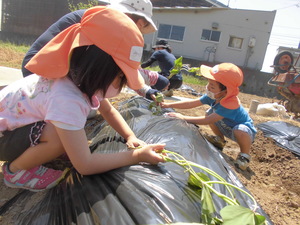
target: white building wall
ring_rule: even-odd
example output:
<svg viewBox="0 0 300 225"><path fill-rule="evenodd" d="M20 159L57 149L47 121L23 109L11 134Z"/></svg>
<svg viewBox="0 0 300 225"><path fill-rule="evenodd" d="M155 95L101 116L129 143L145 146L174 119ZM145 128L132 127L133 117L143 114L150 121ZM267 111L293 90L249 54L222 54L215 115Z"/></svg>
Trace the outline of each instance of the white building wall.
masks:
<svg viewBox="0 0 300 225"><path fill-rule="evenodd" d="M153 20L157 25L162 24L176 25L185 27L185 32L183 41L176 41L168 40L175 55L202 61L217 62L231 62L239 66L245 66L249 68L261 70L263 62L275 16L276 11L263 11L245 10L222 8L167 8L159 9L155 8L153 11ZM202 29L207 29L212 30L212 23L218 23L218 31L221 31L220 41L218 43L210 41L201 40ZM235 36L243 39L242 49L235 49L228 47L229 40L230 36ZM145 42L148 47L153 45L157 39L157 32L151 34L145 35ZM256 39L254 48L248 47L249 40L253 37ZM215 53L209 53L208 49L215 48Z"/></svg>

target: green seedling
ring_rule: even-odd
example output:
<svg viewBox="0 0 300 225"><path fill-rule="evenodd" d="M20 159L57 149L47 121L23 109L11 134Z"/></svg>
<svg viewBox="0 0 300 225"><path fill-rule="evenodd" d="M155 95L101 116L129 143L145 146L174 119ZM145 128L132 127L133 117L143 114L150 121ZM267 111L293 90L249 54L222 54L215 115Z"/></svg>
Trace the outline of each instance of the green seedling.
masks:
<svg viewBox="0 0 300 225"><path fill-rule="evenodd" d="M160 115L162 114L162 110L160 105L158 104L162 102L163 102L164 98L162 93L160 92L158 92L155 98L155 101L151 102L148 107L150 111L151 110L154 116L155 115Z"/></svg>
<svg viewBox="0 0 300 225"><path fill-rule="evenodd" d="M198 76L201 76L200 67L192 67L190 68L189 68L188 72L193 73Z"/></svg>
<svg viewBox="0 0 300 225"><path fill-rule="evenodd" d="M182 67L182 61L183 57L182 56L180 57L174 61L174 66L172 70L170 72L170 76L167 78L170 79L175 75L179 73Z"/></svg>
<svg viewBox="0 0 300 225"><path fill-rule="evenodd" d="M170 72L170 76L167 78L170 79L175 75L179 73L181 71L183 63L182 64L183 58L182 56L178 58L174 61L174 66L172 70ZM192 67L188 69L189 74L190 73L193 73L198 76L201 76L200 67Z"/></svg>
<svg viewBox="0 0 300 225"><path fill-rule="evenodd" d="M185 171L189 173L188 185L198 194L200 195L200 199L202 207L201 224L212 225L239 225L243 224L252 225L262 225L266 224L265 217L255 212L258 208L257 202L255 200L249 193L242 189L234 185L229 183L223 178L219 175L210 169L187 160L179 154L168 150L163 150L161 155L166 162L172 162L182 167ZM248 196L253 202L254 208L250 209L240 205L235 196L233 190L239 191ZM228 204L220 210L221 219L215 216L217 212L214 204L212 194L213 194L222 199ZM229 196L219 192L214 187L214 185L224 185L229 194ZM196 173L193 167L197 168L202 170L204 172ZM206 173L216 178L218 180L211 180Z"/></svg>

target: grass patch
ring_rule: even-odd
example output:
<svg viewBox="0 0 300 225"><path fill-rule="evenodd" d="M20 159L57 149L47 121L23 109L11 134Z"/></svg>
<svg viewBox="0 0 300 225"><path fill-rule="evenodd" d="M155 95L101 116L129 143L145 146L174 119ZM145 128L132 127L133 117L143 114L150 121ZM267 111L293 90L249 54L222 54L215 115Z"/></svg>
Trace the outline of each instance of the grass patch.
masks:
<svg viewBox="0 0 300 225"><path fill-rule="evenodd" d="M189 75L182 75L184 83L186 84L190 84L203 86L207 85L208 81L207 83L207 79L202 77Z"/></svg>
<svg viewBox="0 0 300 225"><path fill-rule="evenodd" d="M0 41L0 47L4 47L12 50L13 51L25 53L28 51L30 46L28 45L17 45L10 42Z"/></svg>
<svg viewBox="0 0 300 225"><path fill-rule="evenodd" d="M0 66L8 67L12 68L21 69L21 65L24 57L27 51L29 50L30 46L28 45L17 45L8 41L0 41ZM183 79L184 83L188 85L189 84L205 86L207 83L206 79L202 77L195 76L189 75L184 75L183 73ZM144 69L146 69L154 71L160 71L159 65L154 67L148 67Z"/></svg>
<svg viewBox="0 0 300 225"><path fill-rule="evenodd" d="M21 65L24 57L27 51L29 50L30 46L22 45L16 45L9 42L0 41L0 66L8 67L12 68L21 69Z"/></svg>
<svg viewBox="0 0 300 225"><path fill-rule="evenodd" d="M207 84L207 79L203 77L198 76L188 75L183 74L182 76L183 78L184 83L188 85L189 84L204 86ZM160 71L160 70L159 66L154 66L156 67L149 67L145 68L145 69L153 71Z"/></svg>

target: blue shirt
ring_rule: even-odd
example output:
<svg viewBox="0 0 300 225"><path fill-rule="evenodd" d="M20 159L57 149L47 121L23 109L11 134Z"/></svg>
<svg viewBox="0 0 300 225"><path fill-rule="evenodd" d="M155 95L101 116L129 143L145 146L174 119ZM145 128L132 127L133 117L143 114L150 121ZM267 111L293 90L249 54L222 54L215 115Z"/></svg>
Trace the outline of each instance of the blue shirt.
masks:
<svg viewBox="0 0 300 225"><path fill-rule="evenodd" d="M210 105L214 113L215 113L223 117L225 117L221 120L228 126L232 128L237 125L239 124L243 124L250 128L253 132L255 134L258 132L254 126L253 121L250 117L248 113L241 104L237 109L228 109L224 107L219 103L215 104L216 100L209 98L205 93L200 99L201 103L203 104Z"/></svg>
<svg viewBox="0 0 300 225"><path fill-rule="evenodd" d="M81 9L83 10L79 10L71 12L62 17L56 22L49 27L42 35L38 37L34 43L31 46L29 50L26 54L23 60L22 64L22 68L23 76L27 76L31 74L33 74L25 68L25 66L36 53L41 49L51 40L59 33L72 25L80 22L83 15L86 10L87 9Z"/></svg>
<svg viewBox="0 0 300 225"><path fill-rule="evenodd" d="M170 71L173 69L176 58L172 53L170 53L165 49L161 50L158 50L153 53L150 58L158 62L159 67L163 76L167 77L170 75Z"/></svg>

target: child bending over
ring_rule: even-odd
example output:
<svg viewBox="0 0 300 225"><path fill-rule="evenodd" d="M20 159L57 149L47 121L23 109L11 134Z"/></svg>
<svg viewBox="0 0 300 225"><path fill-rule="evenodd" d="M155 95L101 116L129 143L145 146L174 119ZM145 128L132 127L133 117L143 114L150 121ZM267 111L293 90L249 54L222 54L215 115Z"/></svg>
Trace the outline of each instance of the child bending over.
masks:
<svg viewBox="0 0 300 225"><path fill-rule="evenodd" d="M3 166L4 183L9 187L20 188L37 191L51 188L63 179L67 172L44 167L43 164L52 160L66 153L75 169L82 175L87 175L100 173L121 167L145 162L155 164L164 161L158 153L164 148L163 144L146 145L143 141L138 139L120 114L110 103L107 98L117 96L125 84L136 91L144 86L144 81L138 71L144 44L142 35L135 23L122 12L108 7L98 6L86 10L80 23L76 23L61 32L50 41L26 64L26 68L34 73L9 85L0 91L0 161L7 161ZM140 149L109 154L91 153L84 128L89 113L94 109L98 109L103 117L126 141L128 147L142 146Z"/></svg>
<svg viewBox="0 0 300 225"><path fill-rule="evenodd" d="M201 125L209 125L211 129L216 136L206 136L207 140L222 150L226 143L225 138L226 137L238 143L241 151L237 157L235 165L242 170L246 170L250 161L250 147L254 140L257 131L254 126L252 120L247 112L242 106L238 97L239 91L239 87L243 81L243 73L236 65L229 63L222 63L211 68L207 66L203 65L200 68L202 75L208 79L208 83L206 87L206 94L199 99L178 102L168 103L163 102L161 107L166 108L171 107L181 109L188 109L200 106L206 104L211 107L204 116L199 117L185 116L179 113L167 113L168 116L183 119L190 123Z"/></svg>

